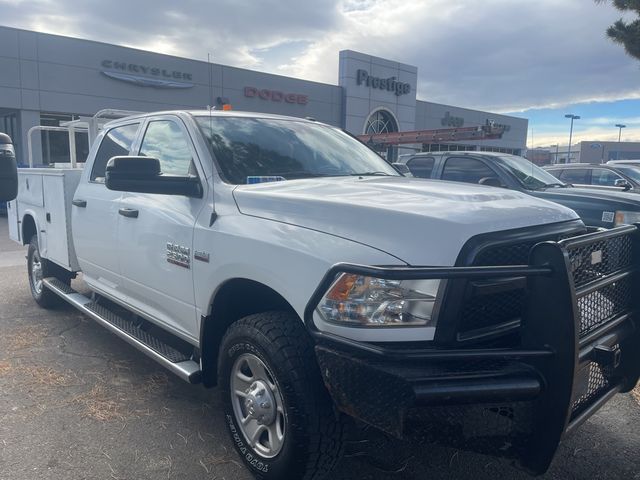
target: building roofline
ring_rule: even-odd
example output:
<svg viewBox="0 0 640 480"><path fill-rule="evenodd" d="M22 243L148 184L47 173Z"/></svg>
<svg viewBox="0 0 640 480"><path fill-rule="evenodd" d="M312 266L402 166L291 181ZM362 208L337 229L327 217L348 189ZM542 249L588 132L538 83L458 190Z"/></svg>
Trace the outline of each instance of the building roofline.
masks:
<svg viewBox="0 0 640 480"><path fill-rule="evenodd" d="M0 29L6 29L40 35L50 36L108 46L121 48L142 53L153 54L180 60L184 60L201 63L209 66L209 62L195 58L157 52L152 50L147 50L140 48L114 43L68 35L64 35L8 26L0 24ZM225 64L211 62L211 65L216 66L236 69L266 75L288 79L292 79L319 85L332 87L341 88L339 85L315 81L302 78L267 72L249 69L249 68Z"/></svg>
<svg viewBox="0 0 640 480"><path fill-rule="evenodd" d="M529 119L527 118L511 115L484 110L474 109L475 108L462 107L449 104L435 102L433 101L416 98L416 102L428 103L450 108L458 110L466 110L471 112L480 113L487 113L513 119L517 119L525 121L528 123Z"/></svg>

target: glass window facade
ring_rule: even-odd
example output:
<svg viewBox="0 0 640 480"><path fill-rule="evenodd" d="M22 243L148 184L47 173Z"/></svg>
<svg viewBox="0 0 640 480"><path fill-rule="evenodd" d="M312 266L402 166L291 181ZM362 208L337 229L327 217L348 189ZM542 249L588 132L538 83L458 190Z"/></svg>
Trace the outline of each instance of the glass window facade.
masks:
<svg viewBox="0 0 640 480"><path fill-rule="evenodd" d="M472 151L495 152L517 155L521 155L521 149L520 149L486 146L480 146L465 144L423 144L422 149L423 152L459 151Z"/></svg>

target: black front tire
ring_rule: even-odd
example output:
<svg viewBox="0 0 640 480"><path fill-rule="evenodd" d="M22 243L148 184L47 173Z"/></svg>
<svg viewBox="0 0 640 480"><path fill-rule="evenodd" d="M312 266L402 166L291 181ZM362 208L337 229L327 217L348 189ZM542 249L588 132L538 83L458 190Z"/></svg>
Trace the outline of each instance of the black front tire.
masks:
<svg viewBox="0 0 640 480"><path fill-rule="evenodd" d="M69 284L71 280L71 274L65 275L57 272L60 268L40 256L40 252L37 235L34 235L31 239L29 244L27 258L27 264L29 284L32 296L38 305L43 308L48 309L52 308L60 304L62 299L43 285L41 280L48 277L56 277L65 283Z"/></svg>
<svg viewBox="0 0 640 480"><path fill-rule="evenodd" d="M322 382L311 339L301 321L295 314L284 312L266 312L245 317L230 326L222 341L218 364L220 384L227 424L234 446L250 471L256 478L264 480L315 480L325 477L333 468L342 454L346 430ZM237 373L234 367L242 356L256 357L263 362L282 396L285 420L284 439L278 454L268 458L251 446L241 426L241 421L234 409L231 377Z"/></svg>

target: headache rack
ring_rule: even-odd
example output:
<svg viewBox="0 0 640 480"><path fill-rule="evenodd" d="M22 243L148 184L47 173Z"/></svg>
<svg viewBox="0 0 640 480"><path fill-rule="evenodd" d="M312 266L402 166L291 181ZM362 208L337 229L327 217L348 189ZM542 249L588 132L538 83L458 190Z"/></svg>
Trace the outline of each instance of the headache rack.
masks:
<svg viewBox="0 0 640 480"><path fill-rule="evenodd" d="M331 269L307 306L304 320L317 341L316 350L326 386L340 409L395 436L439 441L458 447L516 459L528 472L539 473L546 471L562 438L575 429L615 394L633 389L640 375L640 330L637 322L639 281L640 236L636 226L622 226L609 230L585 234L557 241L542 241L529 248L527 265L403 268L382 268L340 264ZM467 345L456 340L458 332L448 337L450 341L425 345L386 345L357 342L319 331L313 321L313 312L326 289L340 272L399 279L438 278L461 283L463 289L473 283L499 289L515 282L518 290L519 314L516 340L497 346L488 343ZM438 318L438 329L460 328L465 323L455 316ZM453 326L439 324L450 320Z"/></svg>

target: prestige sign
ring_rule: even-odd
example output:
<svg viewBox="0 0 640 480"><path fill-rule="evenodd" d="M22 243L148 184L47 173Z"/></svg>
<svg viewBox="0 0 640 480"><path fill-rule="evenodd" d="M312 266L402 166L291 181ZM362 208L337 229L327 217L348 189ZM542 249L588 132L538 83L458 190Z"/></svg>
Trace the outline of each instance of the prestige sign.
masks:
<svg viewBox="0 0 640 480"><path fill-rule="evenodd" d="M250 98L259 98L263 100L268 100L276 102L283 102L293 104L307 105L308 101L308 96L306 95L294 93L285 93L281 91L265 89L260 89L253 87L244 87L244 96Z"/></svg>
<svg viewBox="0 0 640 480"><path fill-rule="evenodd" d="M398 96L409 94L411 90L411 85L408 83L396 81L396 77L382 78L370 76L366 70L358 69L356 76L357 85L365 85L370 88L392 91Z"/></svg>

